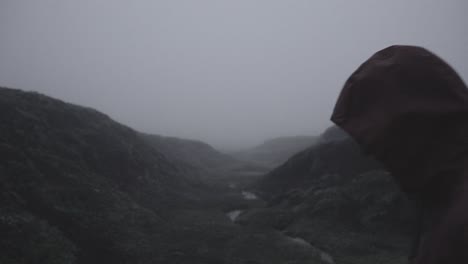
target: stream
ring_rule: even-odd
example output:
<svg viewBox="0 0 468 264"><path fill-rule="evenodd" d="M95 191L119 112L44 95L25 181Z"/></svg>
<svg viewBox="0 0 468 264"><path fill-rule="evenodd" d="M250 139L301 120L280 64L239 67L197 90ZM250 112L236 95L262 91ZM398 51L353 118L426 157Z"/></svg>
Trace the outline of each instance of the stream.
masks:
<svg viewBox="0 0 468 264"><path fill-rule="evenodd" d="M290 242L297 245L302 247L313 248L319 251L320 256L321 260L327 263L331 264L335 264L333 257L329 254L321 250L316 248L308 242L302 238L298 237L287 236L286 234L283 234L284 238L288 240ZM235 209L237 210L233 210L226 213L227 217L233 222L236 222L236 219L246 210ZM241 191L244 200L255 200L259 199L258 196L251 192L247 191ZM230 186L231 188L235 188L234 186Z"/></svg>
<svg viewBox="0 0 468 264"><path fill-rule="evenodd" d="M237 210L228 211L230 212L226 213L227 217L233 222L235 222L238 217L244 210L243 210L235 209ZM250 200L248 201L256 200L258 199L257 195L254 194L254 193L247 191L241 191L241 193L243 197L244 200Z"/></svg>
<svg viewBox="0 0 468 264"><path fill-rule="evenodd" d="M320 252L320 256L321 260L327 263L331 264L335 264L335 263L331 255L321 250L316 248L310 244L310 243L303 239L298 237L294 237L288 236L285 235L286 239L287 239L293 243L302 246L307 247L314 248Z"/></svg>

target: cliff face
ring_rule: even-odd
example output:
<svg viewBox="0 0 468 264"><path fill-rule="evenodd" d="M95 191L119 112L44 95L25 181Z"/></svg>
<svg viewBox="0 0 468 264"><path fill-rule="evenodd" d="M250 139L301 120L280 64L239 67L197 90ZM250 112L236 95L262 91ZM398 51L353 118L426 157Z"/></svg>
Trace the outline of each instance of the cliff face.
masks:
<svg viewBox="0 0 468 264"><path fill-rule="evenodd" d="M154 258L158 253L155 249L161 242L160 237L168 227L164 219L167 212L183 204L187 205L193 200L190 196L192 188L196 181L185 175L176 162L170 160L155 148L148 145L139 133L112 120L107 116L94 110L62 102L40 94L0 88L0 230L4 231L0 241L0 247L6 248L0 257L0 263L25 263L29 261L36 263L61 263L68 259L70 264L76 261L125 263L129 259L143 261Z"/></svg>

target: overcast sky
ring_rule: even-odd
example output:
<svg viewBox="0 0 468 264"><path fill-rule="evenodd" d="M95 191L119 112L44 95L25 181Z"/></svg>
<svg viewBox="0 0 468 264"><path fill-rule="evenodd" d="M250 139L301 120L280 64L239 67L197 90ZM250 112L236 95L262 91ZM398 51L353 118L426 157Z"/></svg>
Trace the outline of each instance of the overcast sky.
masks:
<svg viewBox="0 0 468 264"><path fill-rule="evenodd" d="M329 118L337 96L345 80L359 65L376 51L393 44L421 45L435 52L451 64L468 81L468 1L464 0L321 0L159 0L0 0L0 85L36 91L71 102L93 107L109 115L116 120L144 132L203 140L219 148L243 148L277 136L308 135L318 134L331 124Z"/></svg>

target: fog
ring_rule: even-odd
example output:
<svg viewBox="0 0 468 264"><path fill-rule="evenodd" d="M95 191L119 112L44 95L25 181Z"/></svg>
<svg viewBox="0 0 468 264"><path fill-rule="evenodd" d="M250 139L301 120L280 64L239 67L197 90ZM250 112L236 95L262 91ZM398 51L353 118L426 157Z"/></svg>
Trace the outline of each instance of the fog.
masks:
<svg viewBox="0 0 468 264"><path fill-rule="evenodd" d="M401 0L387 1L365 0L360 1L338 0L309 1L295 0L169 0L165 1L83 0L0 0L0 85L36 91L71 102L92 107L104 112L118 121L144 132L202 140L222 149L237 149L247 147L277 136L316 135L330 125L329 118L337 96L345 80L361 63L375 52L391 44L407 44L424 46L444 58L467 80L468 76L468 0Z"/></svg>

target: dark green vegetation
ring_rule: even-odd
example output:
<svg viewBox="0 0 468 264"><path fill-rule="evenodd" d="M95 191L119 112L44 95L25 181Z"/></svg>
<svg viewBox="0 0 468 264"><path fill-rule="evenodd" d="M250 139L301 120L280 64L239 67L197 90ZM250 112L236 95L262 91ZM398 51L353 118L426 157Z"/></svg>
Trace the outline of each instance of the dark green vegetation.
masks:
<svg viewBox="0 0 468 264"><path fill-rule="evenodd" d="M305 243L299 242L272 228L251 228L233 223L226 215L229 210L264 206L262 201L243 199L238 183L247 184L259 168L250 164L239 162L216 152L202 144L144 135L114 121L107 116L94 110L62 102L40 94L0 88L0 263L168 263L324 263L322 252ZM207 184L210 177L200 177L206 173L228 171L235 186L228 186L229 181L213 180L214 184ZM197 153L190 154L191 149L196 149ZM213 169L211 164L221 164Z"/></svg>
<svg viewBox="0 0 468 264"><path fill-rule="evenodd" d="M249 149L232 153L233 156L241 160L252 162L268 168L273 168L279 166L296 153L309 147L315 144L319 139L315 136L296 136L292 137L282 137L269 140L266 141L260 145Z"/></svg>

